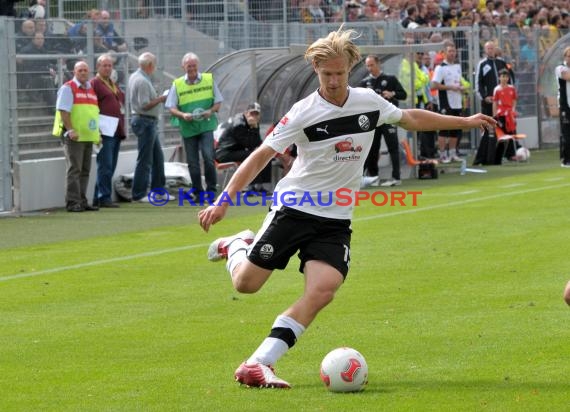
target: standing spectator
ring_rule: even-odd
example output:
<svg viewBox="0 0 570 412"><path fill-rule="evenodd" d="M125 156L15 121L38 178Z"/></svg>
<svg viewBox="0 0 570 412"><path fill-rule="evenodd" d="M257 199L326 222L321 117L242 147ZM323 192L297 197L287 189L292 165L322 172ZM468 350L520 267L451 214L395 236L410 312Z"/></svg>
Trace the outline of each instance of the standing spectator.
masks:
<svg viewBox="0 0 570 412"><path fill-rule="evenodd" d="M199 72L199 57L193 53L186 53L182 60L182 66L187 74L175 80L171 86L165 106L178 123L183 141L189 172L194 190L194 195L198 196L204 192L201 179L200 156L201 152L204 166L204 174L208 193L213 193L217 192L217 173L214 162L215 156L213 132L218 124L216 113L219 111L223 98L211 73Z"/></svg>
<svg viewBox="0 0 570 412"><path fill-rule="evenodd" d="M498 122L498 126L507 134L512 135L516 134L516 114L517 92L514 86L509 84L510 75L508 69L501 69L499 72L500 83L495 88L493 96L493 115ZM516 160L516 149L514 139L509 139L508 141L498 142L495 159L495 164L501 164L503 155L510 160Z"/></svg>
<svg viewBox="0 0 570 412"><path fill-rule="evenodd" d="M463 78L460 64L456 62L457 51L454 45L448 45L446 48L444 61L435 70L433 79L431 83L433 87L439 90L439 106L440 113L458 117L462 116L463 106L462 104L463 98L462 94L467 91L462 84ZM439 153L439 158L442 163L448 163L451 161L461 161L457 149L458 140L462 132L459 128L455 130L440 130L438 139ZM449 153L446 152L446 138L447 140Z"/></svg>
<svg viewBox="0 0 570 412"><path fill-rule="evenodd" d="M131 113L131 127L138 139L138 153L134 175L132 191L132 200L145 202L149 200L147 195L148 191L149 175L150 177L151 189L164 189L165 184L164 157L157 131L157 124L160 111L160 104L166 100L166 95L158 95L152 83L151 78L156 69L157 59L151 52L145 52L138 57L139 68L129 78L127 90Z"/></svg>
<svg viewBox="0 0 570 412"><path fill-rule="evenodd" d="M119 205L112 202L112 178L116 168L117 164L121 141L125 139L124 118L125 95L118 85L112 79L114 60L111 54L104 54L98 57L96 65L97 73L95 77L91 81L92 86L97 96L99 108L101 114L117 120L116 129L112 135L110 131L106 133L102 132L101 136L102 140L102 145L97 156L97 178L95 188L93 204L105 208L117 208Z"/></svg>
<svg viewBox="0 0 570 412"><path fill-rule="evenodd" d="M261 106L256 102L249 104L245 112L237 114L219 126L221 133L218 139L218 144L216 150L216 160L219 162L243 162L262 142L260 131ZM271 164L268 164L252 182L254 186L250 189L257 191L266 191L262 184L271 183Z"/></svg>
<svg viewBox="0 0 570 412"><path fill-rule="evenodd" d="M431 111L438 112L438 95L437 90L430 88L430 83L433 78L434 70L432 66L430 53L418 53L421 59L419 63L421 69L427 76L429 80L425 86L423 91L423 95L426 98L419 98L418 107ZM427 158L431 159L436 157L435 142L437 138L437 131L421 131L417 133L420 146L420 156L423 158Z"/></svg>
<svg viewBox="0 0 570 412"><path fill-rule="evenodd" d="M480 61L476 70L475 79L475 89L478 97L481 101L481 113L488 115L493 115L493 92L499 81L498 71L507 68L506 63L502 60L496 58L496 44L492 41L488 41L484 46L486 58ZM473 164L495 164L495 151L494 149L496 145L494 141L489 141L489 132L484 130Z"/></svg>
<svg viewBox="0 0 570 412"><path fill-rule="evenodd" d="M568 67L570 63L570 47L565 47L563 54L564 63L556 67L555 72L556 77L558 80L559 110L561 134L561 155L562 161L561 166L565 168L570 168L570 68Z"/></svg>
<svg viewBox="0 0 570 412"><path fill-rule="evenodd" d="M273 204L262 228L257 235L248 230L227 238L218 238L209 246L208 257L212 262L227 259L227 268L236 291L244 293L254 293L260 290L276 269L284 269L292 256L298 253L301 261L299 269L303 274L305 284L301 297L275 319L269 334L247 360L238 367L234 375L238 382L255 387L290 388L290 383L276 376L273 367L296 343L317 316L334 298L336 292L346 280L350 264L351 222L354 205L340 206L334 201L325 205L306 202L306 197L336 191L340 188L357 191L364 162L372 141L375 128L384 123L398 124L409 130L428 130L438 127L444 129L488 127L495 124L492 118L479 114L466 118L451 117L417 109L401 110L368 89L348 87L349 74L352 68L360 59L359 49L353 41L357 34L354 30L338 30L308 46L305 56L318 76L319 88L293 106L259 148L242 164L214 205L199 212L200 226L206 231L223 219L230 204L227 199L236 199L238 193L278 153L282 153L293 143L298 145L298 157L289 173L277 184L277 193L289 193L289 206ZM335 152L339 146L359 147L362 151Z"/></svg>
<svg viewBox="0 0 570 412"><path fill-rule="evenodd" d="M54 135L62 135L67 168L66 191L65 199L67 211L72 212L97 211L98 207L88 205L86 194L89 178L93 143L98 144L100 140L99 125L99 110L97 102L97 97L89 81L89 65L83 61L79 61L74 66L74 78L67 82L59 89L56 106L57 111L54 123Z"/></svg>
<svg viewBox="0 0 570 412"><path fill-rule="evenodd" d="M378 165L381 142L381 137L384 136L392 164L392 178L380 185L385 187L401 185L400 166L400 155L398 135L396 126L391 124L383 124L376 128L372 145L364 166L369 177L374 177L376 180L369 180L363 179L363 183L374 182L378 181L379 171ZM368 55L365 60L365 64L369 74L360 82L359 86L369 88L397 107L399 100L404 100L408 97L406 92L396 76L386 74L382 72L380 59L375 55Z"/></svg>

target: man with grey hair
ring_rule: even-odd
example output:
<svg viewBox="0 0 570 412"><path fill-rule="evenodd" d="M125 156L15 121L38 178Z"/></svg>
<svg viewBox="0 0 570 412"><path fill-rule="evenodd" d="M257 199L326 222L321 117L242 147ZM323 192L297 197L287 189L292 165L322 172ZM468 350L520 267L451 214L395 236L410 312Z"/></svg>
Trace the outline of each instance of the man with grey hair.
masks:
<svg viewBox="0 0 570 412"><path fill-rule="evenodd" d="M165 106L170 110L174 124L179 126L183 141L190 175L192 183L194 197L200 197L200 193L204 192L201 181L200 154L202 154L207 193L216 193L217 185L217 174L214 161L215 157L213 132L217 127L218 123L216 115L220 108L223 98L214 80L212 73L199 72L199 57L193 53L186 53L182 60L182 66L186 74L176 79L171 86ZM205 198L203 194L201 201Z"/></svg>
<svg viewBox="0 0 570 412"><path fill-rule="evenodd" d="M100 140L99 123L99 108L97 102L97 97L89 81L89 65L83 61L78 61L74 66L74 75L73 79L65 83L58 91L56 106L56 115L54 121L53 134L62 138L66 160L66 190L65 199L67 212L97 211L99 207L91 206L87 203L86 193L89 177L93 144L99 144Z"/></svg>
<svg viewBox="0 0 570 412"><path fill-rule="evenodd" d="M126 137L124 126L124 114L125 96L119 85L111 78L115 59L111 54L103 54L97 58L96 66L97 74L91 81L92 86L97 96L100 114L107 116L110 123L115 122L112 127L100 127L101 133L102 145L97 156L97 178L95 187L93 203L104 208L115 208L120 206L112 202L112 180L117 164L121 141Z"/></svg>
<svg viewBox="0 0 570 412"><path fill-rule="evenodd" d="M130 103L131 117L131 127L138 140L138 153L132 189L132 201L148 201L147 195L148 191L149 175L151 175L151 189L162 189L165 185L164 157L157 131L157 125L160 108L160 104L166 100L166 96L158 94L151 80L151 76L156 71L157 59L151 52L145 52L138 57L139 69L130 76L128 83L128 98Z"/></svg>

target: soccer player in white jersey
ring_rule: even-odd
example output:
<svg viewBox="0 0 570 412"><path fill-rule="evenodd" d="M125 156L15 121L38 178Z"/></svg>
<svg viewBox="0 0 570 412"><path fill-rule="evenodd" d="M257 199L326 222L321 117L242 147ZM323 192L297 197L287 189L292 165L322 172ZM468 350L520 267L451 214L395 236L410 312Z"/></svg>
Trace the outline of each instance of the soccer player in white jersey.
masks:
<svg viewBox="0 0 570 412"><path fill-rule="evenodd" d="M293 143L297 145L298 155L290 171L276 186L275 193L289 192L294 201L285 206L280 203L273 205L257 235L248 230L214 241L208 251L208 258L213 261L227 258L227 266L234 288L240 293L255 293L264 285L274 269L284 269L293 255L299 251L300 271L304 276L305 286L301 297L276 318L268 336L247 360L241 364L235 372L235 379L242 384L255 387L290 388L290 384L275 375L273 366L296 342L320 311L332 301L336 291L344 282L349 269L352 207L339 206L334 202L302 202L309 196L316 200L320 194L334 192L339 189L358 191L363 165L373 140L375 128L384 123L395 124L409 130L426 131L437 129L464 129L495 126L495 120L482 114L466 117L447 116L419 109L402 110L391 104L370 89L348 87L349 70L361 59L358 48L352 41L358 34L352 30L345 30L341 28L308 46L305 57L311 64L319 80L319 89L294 105L260 147L243 162L214 204L199 212L200 225L206 231L224 218L230 203L222 199L235 198L254 178L277 153L282 153Z"/></svg>

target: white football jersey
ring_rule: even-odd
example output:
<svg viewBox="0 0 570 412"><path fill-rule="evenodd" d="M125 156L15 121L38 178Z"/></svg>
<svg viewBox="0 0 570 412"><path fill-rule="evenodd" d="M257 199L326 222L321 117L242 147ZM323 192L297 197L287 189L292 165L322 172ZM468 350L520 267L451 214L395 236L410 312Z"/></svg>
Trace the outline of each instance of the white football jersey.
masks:
<svg viewBox="0 0 570 412"><path fill-rule="evenodd" d="M374 137L374 131L377 126L386 123L392 124L399 122L402 116L401 110L378 95L371 89L349 87L349 97L342 107L329 103L316 91L293 106L263 142L281 154L294 143L297 147L298 156L288 174L277 184L274 193L272 208L277 209L286 206L311 214L323 217L339 219L351 219L355 202L347 199L359 190L364 164Z"/></svg>
<svg viewBox="0 0 570 412"><path fill-rule="evenodd" d="M449 86L461 86L462 73L460 64L457 63L451 64L445 62L436 67L432 81ZM458 109L462 109L462 93L454 90L440 90L439 93L440 106L444 108Z"/></svg>

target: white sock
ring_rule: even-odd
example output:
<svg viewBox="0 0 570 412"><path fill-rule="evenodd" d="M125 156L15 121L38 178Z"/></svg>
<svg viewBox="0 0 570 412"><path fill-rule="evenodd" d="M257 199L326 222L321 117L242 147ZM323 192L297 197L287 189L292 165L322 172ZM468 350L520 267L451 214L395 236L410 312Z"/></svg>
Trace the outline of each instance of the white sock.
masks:
<svg viewBox="0 0 570 412"><path fill-rule="evenodd" d="M228 250L228 257L226 267L231 277L233 277L233 273L237 266L247 259L247 250L249 245L242 239L236 239L229 245Z"/></svg>
<svg viewBox="0 0 570 412"><path fill-rule="evenodd" d="M251 356L246 363L250 364L255 363L261 363L267 365L273 365L288 351L289 347L288 343L281 339L270 336L266 338ZM295 336L295 341L299 338L305 330L305 327L292 318L287 316L279 315L276 319L271 329L278 328L283 328L290 329Z"/></svg>

